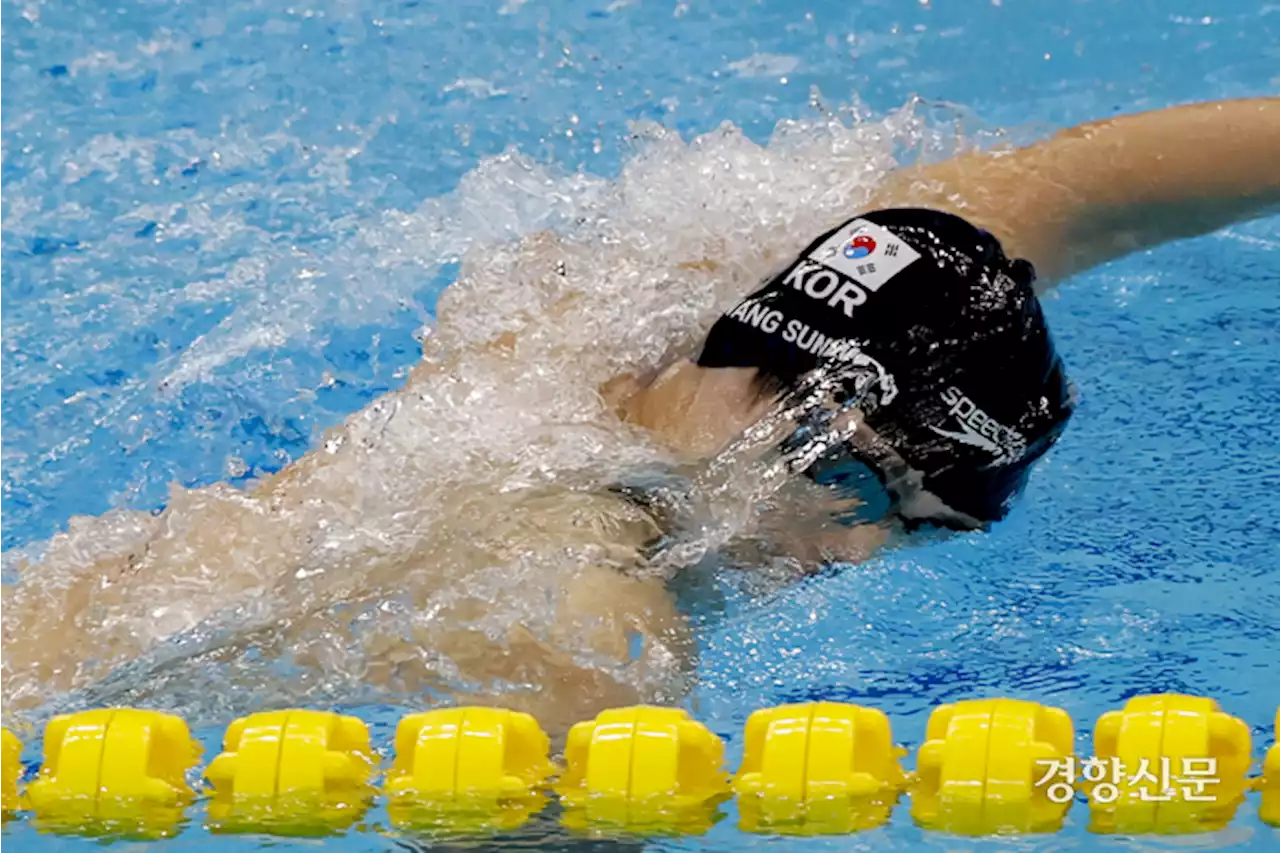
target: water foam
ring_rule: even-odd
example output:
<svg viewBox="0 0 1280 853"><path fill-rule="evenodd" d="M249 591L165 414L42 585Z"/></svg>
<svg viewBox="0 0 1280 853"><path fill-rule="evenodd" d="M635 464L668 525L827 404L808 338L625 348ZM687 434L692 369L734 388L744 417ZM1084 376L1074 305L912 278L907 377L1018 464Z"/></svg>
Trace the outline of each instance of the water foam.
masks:
<svg viewBox="0 0 1280 853"><path fill-rule="evenodd" d="M460 624L502 647L517 624L542 641L553 629L557 603L540 594L546 576L597 560L598 554L566 554L550 532L539 538L522 519L572 514L570 494L591 494L627 470L668 461L641 433L621 426L597 392L614 375L648 370L692 349L717 315L817 232L855 211L905 151L941 150L957 138L913 103L879 120L860 115L782 122L767 146L755 143L730 124L688 141L653 123L633 127L635 151L615 180L562 172L512 150L482 162L447 196L429 199L412 212L371 212L332 225L332 244L236 257L222 275L132 305L140 315L217 297L233 307L212 329L157 367L146 386L161 397L205 379L243 354L306 338L314 325L371 322L409 301L423 279L461 257L459 279L441 295L412 385L350 416L272 500L228 487L173 489L163 516L118 510L98 519L79 518L48 543L7 601L6 635L38 629L41 614L72 611L74 624L58 628L56 641L100 650L56 681L71 689L50 706L165 696L199 718L258 704L374 692L384 701L426 690L452 693L534 686L547 672L511 674L480 684L432 639L443 623ZM270 241L268 230L213 200L135 213L173 236L198 233L231 259L241 241ZM604 670L650 697L670 693L677 674L672 651L653 641L641 658L621 663L576 653L579 666ZM93 140L86 153L99 172L175 159L144 144ZM6 650L6 699L47 698L48 670L22 669ZM311 176L317 184L350 182L343 165L361 149L319 156ZM710 543L716 546L751 527L750 495L743 494ZM196 139L183 138L181 160L226 163L229 156ZM266 140L238 156L263 159L290 140Z"/></svg>

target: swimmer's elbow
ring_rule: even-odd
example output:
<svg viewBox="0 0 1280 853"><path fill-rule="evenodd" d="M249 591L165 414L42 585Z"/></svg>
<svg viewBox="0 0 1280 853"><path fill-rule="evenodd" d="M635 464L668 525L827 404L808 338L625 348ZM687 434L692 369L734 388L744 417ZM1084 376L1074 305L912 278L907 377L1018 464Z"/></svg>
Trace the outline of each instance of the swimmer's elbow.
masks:
<svg viewBox="0 0 1280 853"><path fill-rule="evenodd" d="M1020 153L1038 177L1030 186L1051 199L1048 244L1045 274L1058 279L1136 251L1174 240L1197 236L1239 222L1271 214L1280 209L1280 175L1276 152L1280 150L1280 98L1260 98L1177 107L1081 125Z"/></svg>
<svg viewBox="0 0 1280 853"><path fill-rule="evenodd" d="M918 206L956 214L998 236L1008 256L1028 259L1035 266L1041 291L1072 275L1130 253L1176 239L1200 235L1240 221L1263 216L1280 208L1280 169L1276 165L1280 142L1280 98L1258 98L1183 106L1111 118L1064 130L1051 138L1017 150L967 153L943 162L907 168L890 176L869 199L868 208Z"/></svg>

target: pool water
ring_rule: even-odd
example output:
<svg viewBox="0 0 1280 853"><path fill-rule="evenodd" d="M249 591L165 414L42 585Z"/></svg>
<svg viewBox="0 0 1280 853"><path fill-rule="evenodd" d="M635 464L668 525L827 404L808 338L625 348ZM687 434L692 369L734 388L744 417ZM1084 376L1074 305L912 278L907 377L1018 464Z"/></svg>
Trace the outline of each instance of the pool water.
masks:
<svg viewBox="0 0 1280 853"><path fill-rule="evenodd" d="M74 515L164 506L170 484L246 483L302 455L329 428L402 380L465 253L477 272L471 307L492 296L496 315L508 309L501 247L546 227L570 234L620 221L635 241L623 254L583 255L587 269L636 272L649 307L690 304L700 323L712 306L687 285L663 296L650 272L702 248L698 229L752 261L764 245L785 247L898 159L939 156L957 140L1032 139L1064 124L1195 99L1271 94L1280 89L1280 6L1231 0L1194 4L1095 2L669 2L496 0L482 4L340 0L313 3L49 2L3 2L3 542L6 578ZM1046 301L1046 313L1082 399L1068 434L1037 469L1023 502L995 531L911 548L762 597L738 597L701 632L697 685L686 705L727 742L730 768L741 758L741 726L754 708L810 699L850 700L886 711L902 744L918 747L930 709L945 701L1005 694L1061 706L1075 718L1081 755L1096 717L1138 693L1176 691L1211 696L1250 725L1260 757L1280 698L1280 435L1272 424L1280 405L1280 222L1272 218L1137 255L1072 280ZM851 837L797 840L742 834L732 804L706 836L650 841L650 849L1106 849L1173 845L1090 836L1079 804L1064 831L1042 839L962 840L913 828L902 807L888 826ZM195 670L147 697L193 721L209 759L232 715L287 701L285 692L227 699ZM1280 835L1257 820L1252 798L1226 830L1194 841L1212 849L1280 850ZM353 694L343 709L366 720L382 748L413 697L367 701ZM316 843L208 835L198 814L172 847L215 850ZM601 320L621 340L609 355L652 359L672 331L626 337L635 314ZM38 835L22 820L3 829L14 850L88 850L95 842ZM415 849L424 843L369 831L329 842L345 850ZM499 845L554 849L575 843L544 822ZM58 709L133 694L123 691L50 696L35 721ZM121 529L105 521L81 535L106 539ZM341 680L316 695L341 698Z"/></svg>

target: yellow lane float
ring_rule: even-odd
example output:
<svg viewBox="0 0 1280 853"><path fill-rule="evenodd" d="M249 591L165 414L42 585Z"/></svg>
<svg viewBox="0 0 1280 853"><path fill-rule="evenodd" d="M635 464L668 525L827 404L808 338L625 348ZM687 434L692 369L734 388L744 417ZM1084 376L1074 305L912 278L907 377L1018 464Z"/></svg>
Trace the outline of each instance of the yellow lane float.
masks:
<svg viewBox="0 0 1280 853"><path fill-rule="evenodd" d="M1085 787L1089 795L1092 831L1107 833L1188 833L1221 829L1230 821L1250 784L1245 777L1251 761L1251 738L1246 723L1221 711L1212 699L1174 694L1132 697L1122 710L1105 713L1095 726L1093 767L1085 769Z"/></svg>
<svg viewBox="0 0 1280 853"><path fill-rule="evenodd" d="M196 765L202 750L192 737L185 722L176 716L153 711L130 709L105 709L55 717L45 728L43 759L38 777L27 786L26 797L40 827L86 835L117 835L150 838L175 834L184 818L184 809L195 796L185 776Z"/></svg>
<svg viewBox="0 0 1280 853"><path fill-rule="evenodd" d="M1058 767L1071 767L1074 735L1073 722L1065 711L1031 702L1009 699L969 700L934 709L927 725L926 741L920 748L917 763L918 782L912 793L912 816L923 828L978 835L1023 832L1048 832L1060 829L1073 797L1070 779L1065 790L1049 782Z"/></svg>
<svg viewBox="0 0 1280 853"><path fill-rule="evenodd" d="M569 732L565 753L567 768L555 788L565 809L563 824L574 829L610 827L640 833L701 833L710 827L717 818L717 805L729 795L728 777L723 768L723 741L681 709L642 706L603 711L594 720L576 724Z"/></svg>
<svg viewBox="0 0 1280 853"><path fill-rule="evenodd" d="M399 723L395 737L395 759L384 784L390 819L396 828L421 831L484 832L515 829L546 804L545 783L558 769L549 759L549 738L531 715L508 710L482 707L466 707L434 710L405 717Z"/></svg>
<svg viewBox="0 0 1280 853"><path fill-rule="evenodd" d="M845 833L885 824L906 780L898 761L906 752L894 745L889 720L881 711L848 704L820 702L784 706L757 711L747 720L743 763L733 781L741 817L740 826L744 831L803 835Z"/></svg>
<svg viewBox="0 0 1280 853"><path fill-rule="evenodd" d="M0 812L5 820L20 807L18 788L18 780L22 774L21 757L22 745L17 736L4 727L0 732L0 784Z"/></svg>
<svg viewBox="0 0 1280 853"><path fill-rule="evenodd" d="M887 824L904 793L916 824L927 830L974 836L1059 831L1075 799L1087 799L1091 832L1135 834L1205 833L1228 825L1249 790L1261 792L1260 820L1280 827L1280 744L1266 752L1260 778L1247 778L1252 759L1249 728L1210 699L1176 694L1137 696L1097 719L1091 757L1076 757L1074 723L1063 709L1007 698L961 701L933 709L912 773L905 773L888 718L881 711L849 704L819 701L758 710L745 722L742 764L729 777L723 740L683 710L648 706L610 709L571 728L565 744L563 768L551 759L551 741L533 717L513 710L481 707L444 708L406 715L399 721L384 778L365 722L336 712L295 709L254 714L234 721L225 732L222 752L205 768L198 792L200 747L181 718L160 712L125 708L86 711L53 718L44 729L42 764L36 777L20 792L22 743L3 729L0 787L5 819L32 817L38 831L147 840L179 833L197 796L205 797L208 831L310 836L364 828L410 835L465 836L513 831L550 805L545 818L589 834L667 835L703 833L724 816L723 802L736 794L740 830L777 835L846 834ZM390 826L361 826L375 797L385 799Z"/></svg>
<svg viewBox="0 0 1280 853"><path fill-rule="evenodd" d="M287 710L256 714L234 721L225 733L223 751L211 762L204 775L214 788L208 809L211 832L260 832L268 829L282 835L317 835L345 828L361 818L374 792L371 783L376 763L365 724L359 719L330 712Z"/></svg>

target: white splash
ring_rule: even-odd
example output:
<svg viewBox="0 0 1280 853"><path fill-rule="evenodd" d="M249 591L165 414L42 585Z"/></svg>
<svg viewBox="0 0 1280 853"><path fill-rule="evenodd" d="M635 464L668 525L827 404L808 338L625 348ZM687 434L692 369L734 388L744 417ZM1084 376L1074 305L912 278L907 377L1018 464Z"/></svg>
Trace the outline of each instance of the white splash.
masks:
<svg viewBox="0 0 1280 853"><path fill-rule="evenodd" d="M800 66L800 58L788 55L765 53L757 53L742 59L729 63L728 68L740 77L766 77L779 76L791 73Z"/></svg>
<svg viewBox="0 0 1280 853"><path fill-rule="evenodd" d="M552 485L586 497L627 469L664 462L661 452L607 411L597 388L612 377L657 366L676 353L690 353L718 313L815 234L857 211L902 148L916 149L932 131L910 105L880 120L845 125L835 118L780 123L769 145L758 145L730 123L690 141L653 123L633 127L634 153L615 180L556 170L513 150L481 162L449 195L424 201L417 209L346 224L347 237L323 248L241 257L218 280L202 280L131 310L145 315L184 302L231 299L236 307L221 323L160 369L151 386L172 390L210 375L239 355L304 337L315 324L359 323L393 312L440 264L461 257L459 280L441 295L416 384L351 416L287 487L269 497L222 486L196 491L174 488L163 516L119 511L97 519L79 518L41 549L44 561L22 568L22 584L6 600L5 631L39 631L43 613L74 612L70 625L56 626L57 642L96 649L97 662L54 679L113 702L162 692L204 714L221 714L250 694L256 703L382 690L391 694L475 688L465 656L434 641L442 624L463 625L487 642L507 642L516 624L537 636L554 629L555 604L528 592L543 575L600 555L567 554L553 531L574 521L574 498L553 501L544 530L518 530L531 502ZM142 214L168 232L199 230L209 242L259 238L252 226L212 202L189 210L149 210ZM578 659L653 696L674 677L660 642L651 654L620 669L608 660ZM254 161L289 140L262 140L258 148L177 137L169 142L204 161ZM97 170L118 170L158 155L144 144L95 140L85 155ZM6 652L6 698L47 698L47 680Z"/></svg>

